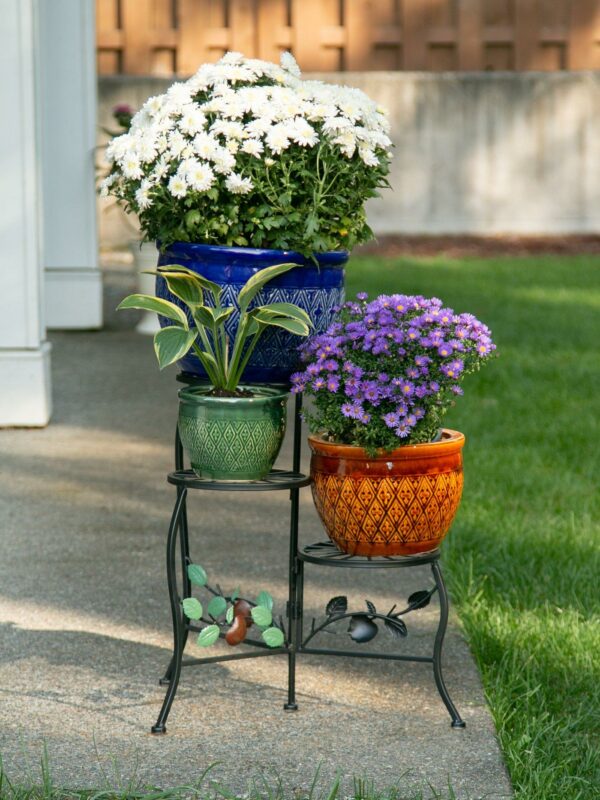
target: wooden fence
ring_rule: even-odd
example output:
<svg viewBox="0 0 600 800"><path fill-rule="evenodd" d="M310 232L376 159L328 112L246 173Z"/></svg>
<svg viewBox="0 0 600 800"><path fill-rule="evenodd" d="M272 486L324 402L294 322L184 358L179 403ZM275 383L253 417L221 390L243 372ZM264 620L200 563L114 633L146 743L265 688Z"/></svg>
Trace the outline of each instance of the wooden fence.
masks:
<svg viewBox="0 0 600 800"><path fill-rule="evenodd" d="M100 74L189 75L203 62L216 60L227 50L238 50L249 56L278 61L280 51L291 50L304 71L371 70L527 70L600 69L600 0L96 0L98 65Z"/></svg>

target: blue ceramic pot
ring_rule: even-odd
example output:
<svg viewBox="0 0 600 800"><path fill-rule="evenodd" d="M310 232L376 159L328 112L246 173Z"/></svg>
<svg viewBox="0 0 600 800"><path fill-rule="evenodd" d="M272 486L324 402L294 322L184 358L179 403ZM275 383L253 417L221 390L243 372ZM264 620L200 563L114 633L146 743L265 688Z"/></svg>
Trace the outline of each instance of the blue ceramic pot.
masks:
<svg viewBox="0 0 600 800"><path fill-rule="evenodd" d="M224 287L222 305L234 305L238 292L251 276L265 267L291 262L299 264L297 268L277 277L264 287L252 304L260 305L272 302L285 302L297 304L309 314L318 333L324 331L333 321L335 315L333 309L344 301L344 267L348 259L348 252L334 251L316 255L318 266L298 253L289 251L218 246L177 242L159 254L158 265L163 266L180 264ZM290 375L298 368L297 348L303 339L278 328L270 328L264 332L243 374L243 383L288 383ZM178 363L183 372L200 377L207 377L196 355L190 353ZM169 293L164 279L157 278L156 295L174 302L183 307L180 301ZM234 338L240 315L233 313L228 320L228 334ZM160 316L161 327L169 322Z"/></svg>

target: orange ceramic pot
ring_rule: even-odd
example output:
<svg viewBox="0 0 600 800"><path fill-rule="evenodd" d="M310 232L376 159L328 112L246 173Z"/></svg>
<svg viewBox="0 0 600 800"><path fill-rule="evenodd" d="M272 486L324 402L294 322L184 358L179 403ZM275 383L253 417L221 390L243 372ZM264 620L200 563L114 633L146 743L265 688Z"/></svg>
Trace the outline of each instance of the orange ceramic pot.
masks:
<svg viewBox="0 0 600 800"><path fill-rule="evenodd" d="M410 555L433 550L438 547L450 528L461 498L463 483L462 449L466 438L460 432L444 429L439 442L403 446L389 453L383 452L372 458L360 447L326 442L319 437L310 437L312 490L316 507L330 539L344 552L354 555L377 556Z"/></svg>

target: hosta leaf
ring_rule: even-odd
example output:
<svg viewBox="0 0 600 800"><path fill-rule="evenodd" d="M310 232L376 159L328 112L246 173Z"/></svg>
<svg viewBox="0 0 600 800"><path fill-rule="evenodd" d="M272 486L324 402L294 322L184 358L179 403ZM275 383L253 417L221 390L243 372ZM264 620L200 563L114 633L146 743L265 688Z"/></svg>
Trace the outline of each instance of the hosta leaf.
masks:
<svg viewBox="0 0 600 800"><path fill-rule="evenodd" d="M219 616L225 612L227 607L227 602L224 597L220 596L214 596L210 601L208 605L207 610L208 614L215 618Z"/></svg>
<svg viewBox="0 0 600 800"><path fill-rule="evenodd" d="M267 311L288 316L299 320L305 322L308 326L313 327L313 323L308 313L301 308L291 303L281 302L274 302L257 308L261 311Z"/></svg>
<svg viewBox="0 0 600 800"><path fill-rule="evenodd" d="M204 301L203 290L193 276L183 274L176 277L169 277L165 278L169 291L183 301L184 303L192 308L197 305L202 305Z"/></svg>
<svg viewBox="0 0 600 800"><path fill-rule="evenodd" d="M203 629L200 633L197 640L197 644L202 647L207 647L212 645L219 639L220 630L218 625L210 625Z"/></svg>
<svg viewBox="0 0 600 800"><path fill-rule="evenodd" d="M274 602L272 596L266 591L261 591L258 596L256 602L258 606L262 606L266 608L270 611L272 611Z"/></svg>
<svg viewBox="0 0 600 800"><path fill-rule="evenodd" d="M217 306L222 292L222 287L199 274L181 265L168 265L159 267L156 271L152 270L148 270L145 272L154 273L166 278L172 276L177 277L183 274L190 276L196 283L204 289L209 290L215 299L215 303Z"/></svg>
<svg viewBox="0 0 600 800"><path fill-rule="evenodd" d="M275 277L288 271L297 266L296 264L288 263L277 265L265 268L256 273L251 277L240 291L238 295L238 304L242 312L246 310L250 303L262 288L266 284Z"/></svg>
<svg viewBox="0 0 600 800"><path fill-rule="evenodd" d="M195 598L184 598L182 605L184 613L188 618L193 620L197 620L201 618L203 613L203 608L201 603Z"/></svg>
<svg viewBox="0 0 600 800"><path fill-rule="evenodd" d="M186 329L188 326L188 322L185 312L173 303L163 299L152 296L140 294L132 294L127 297L118 305L117 310L126 309L138 309L146 311L154 312L180 324Z"/></svg>
<svg viewBox="0 0 600 800"><path fill-rule="evenodd" d="M329 616L344 614L346 613L348 605L346 596L337 596L330 599L326 607L326 615Z"/></svg>
<svg viewBox="0 0 600 800"><path fill-rule="evenodd" d="M269 627L272 622L272 614L269 609L259 605L251 609L251 615L254 622L260 627Z"/></svg>
<svg viewBox="0 0 600 800"><path fill-rule="evenodd" d="M420 590L410 595L408 599L408 603L416 609L420 609L426 607L430 602L431 597L429 591L425 590Z"/></svg>
<svg viewBox="0 0 600 800"><path fill-rule="evenodd" d="M161 369L173 363L184 356L190 349L195 340L197 334L196 330L191 330L174 325L159 330L154 337L154 349Z"/></svg>
<svg viewBox="0 0 600 800"><path fill-rule="evenodd" d="M398 618L393 618L387 617L384 621L385 626L389 633L395 638L400 638L408 636L408 632L404 621Z"/></svg>
<svg viewBox="0 0 600 800"><path fill-rule="evenodd" d="M190 564L187 568L187 573L189 578L192 583L198 586L204 586L207 582L208 578L206 573L203 567L197 564Z"/></svg>
<svg viewBox="0 0 600 800"><path fill-rule="evenodd" d="M282 646L284 642L284 634L279 628L275 627L270 627L263 631L262 636L267 645L274 648Z"/></svg>
<svg viewBox="0 0 600 800"><path fill-rule="evenodd" d="M271 314L267 312L259 312L254 317L255 321L266 326L276 326L296 335L303 336L307 336L310 330L307 324L300 320L288 317Z"/></svg>

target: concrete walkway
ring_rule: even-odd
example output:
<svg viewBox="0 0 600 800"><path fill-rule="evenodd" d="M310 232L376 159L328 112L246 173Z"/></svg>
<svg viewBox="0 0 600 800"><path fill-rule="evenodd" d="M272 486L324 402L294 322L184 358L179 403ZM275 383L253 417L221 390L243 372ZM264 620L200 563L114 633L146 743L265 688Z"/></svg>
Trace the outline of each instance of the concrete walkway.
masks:
<svg viewBox="0 0 600 800"><path fill-rule="evenodd" d="M0 501L0 749L8 775L16 781L35 775L44 742L47 746L56 782L70 787L101 786L134 780L164 787L194 782L209 764L219 761L213 776L240 793L260 770L275 771L290 790L309 785L319 763L323 786L337 773L371 777L379 788L396 784L405 792L429 784L443 791L450 782L459 798L508 797L511 792L475 666L455 623L449 629L445 650L445 674L450 691L467 724L466 730L452 730L428 666L305 656L298 669L299 712L283 713L286 678L285 657L185 669L165 737L149 735L165 692L156 682L168 662L172 640L164 570L164 544L174 496L164 477L171 467L176 403L175 371L157 372L150 340L122 327L133 321L124 317L103 332L53 335L54 418L47 430L0 430L1 472ZM248 595L269 588L279 609L285 608L288 501L284 493L229 495L203 493L190 499L192 554L226 589L239 585ZM384 609L431 583L428 571L409 575L392 571L361 573L311 568L306 587L307 616L320 615L329 597L346 592L356 608L368 598ZM398 645L406 651L430 653L437 609L432 606L407 618L409 637ZM307 489L301 499L301 538L305 543L325 538ZM108 305L129 288L127 275L114 273ZM204 653L191 641L187 651L195 656ZM289 441L279 461L289 465ZM343 630L335 646L348 647ZM382 632L380 646L392 642Z"/></svg>

